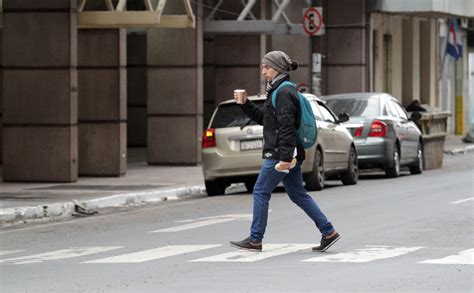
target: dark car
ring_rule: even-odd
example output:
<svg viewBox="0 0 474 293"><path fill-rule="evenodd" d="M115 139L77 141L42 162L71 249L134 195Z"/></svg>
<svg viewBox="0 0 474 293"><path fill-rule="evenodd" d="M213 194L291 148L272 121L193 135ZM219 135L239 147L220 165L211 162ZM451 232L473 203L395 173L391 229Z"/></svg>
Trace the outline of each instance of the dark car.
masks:
<svg viewBox="0 0 474 293"><path fill-rule="evenodd" d="M412 174L422 174L423 162L423 151L422 134L414 121L421 115L412 115L413 119L409 117L396 98L386 93L348 93L350 94L329 95L321 98L326 101L327 106L337 114L346 113L350 114L350 120L344 124L353 136L358 155L359 169L382 168L388 177L398 177L400 173L400 167L407 166Z"/></svg>

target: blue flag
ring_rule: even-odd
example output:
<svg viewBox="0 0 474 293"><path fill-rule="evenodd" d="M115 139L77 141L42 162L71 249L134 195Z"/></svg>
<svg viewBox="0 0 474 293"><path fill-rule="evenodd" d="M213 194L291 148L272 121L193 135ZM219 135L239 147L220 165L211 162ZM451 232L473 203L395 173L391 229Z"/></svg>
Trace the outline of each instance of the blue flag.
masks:
<svg viewBox="0 0 474 293"><path fill-rule="evenodd" d="M449 28L448 36L448 40L446 48L446 54L450 55L456 60L460 59L462 56L462 42L459 30L459 28L457 20L451 21L453 20L448 20L448 30Z"/></svg>

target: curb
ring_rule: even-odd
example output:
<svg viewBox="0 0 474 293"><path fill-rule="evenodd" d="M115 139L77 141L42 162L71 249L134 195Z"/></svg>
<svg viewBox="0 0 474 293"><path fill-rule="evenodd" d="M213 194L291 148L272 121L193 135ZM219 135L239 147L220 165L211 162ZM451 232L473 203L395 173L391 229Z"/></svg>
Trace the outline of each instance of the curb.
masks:
<svg viewBox="0 0 474 293"><path fill-rule="evenodd" d="M451 155L462 154L466 154L470 152L474 151L474 145L470 145L462 148L457 148L450 150L445 150L444 153L447 154Z"/></svg>
<svg viewBox="0 0 474 293"><path fill-rule="evenodd" d="M85 209L91 213L89 214L97 213L99 210L107 208L128 207L138 206L148 204L154 204L166 201L190 198L207 195L204 185L196 185L198 186L182 187L172 189L120 194L94 199L81 201L74 200L71 202L64 202L54 203L42 206L20 207L0 209L0 227L10 226L18 224L46 221L69 218L77 214L78 208Z"/></svg>

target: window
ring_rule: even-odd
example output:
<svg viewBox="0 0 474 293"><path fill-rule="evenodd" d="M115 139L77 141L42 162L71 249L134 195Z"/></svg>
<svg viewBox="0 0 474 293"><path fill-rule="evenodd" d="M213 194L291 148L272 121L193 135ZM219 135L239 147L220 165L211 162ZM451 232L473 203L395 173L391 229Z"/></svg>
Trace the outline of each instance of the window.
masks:
<svg viewBox="0 0 474 293"><path fill-rule="evenodd" d="M317 121L323 121L323 117L317 105L317 102L313 101L310 101L310 104L312 108L314 115L315 116Z"/></svg>
<svg viewBox="0 0 474 293"><path fill-rule="evenodd" d="M407 120L408 120L408 117L406 113L402 107L397 103L392 101L392 104L395 108L400 118Z"/></svg>
<svg viewBox="0 0 474 293"><path fill-rule="evenodd" d="M390 102L388 102L384 104L384 115L385 115L393 117L398 118L399 116L393 106L392 107Z"/></svg>
<svg viewBox="0 0 474 293"><path fill-rule="evenodd" d="M344 113L348 113L352 117L375 117L380 115L380 101L378 97L373 96L373 97L334 98L327 99L327 106L337 115Z"/></svg>
<svg viewBox="0 0 474 293"><path fill-rule="evenodd" d="M323 116L325 122L331 122L335 123L336 121L334 117L330 112L328 109L326 109L325 105L321 103L318 103L319 108Z"/></svg>
<svg viewBox="0 0 474 293"><path fill-rule="evenodd" d="M240 105L233 103L223 104L219 106L210 127L213 128L218 128L235 127L239 126L241 127L245 125L256 125L256 123L252 120L241 110ZM253 101L259 108L263 107L265 101L263 100Z"/></svg>

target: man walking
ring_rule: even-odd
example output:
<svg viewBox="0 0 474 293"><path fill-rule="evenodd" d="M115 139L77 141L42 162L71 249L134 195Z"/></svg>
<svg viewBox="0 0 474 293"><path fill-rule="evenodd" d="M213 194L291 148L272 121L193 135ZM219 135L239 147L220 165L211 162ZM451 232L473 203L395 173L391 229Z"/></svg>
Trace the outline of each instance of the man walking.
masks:
<svg viewBox="0 0 474 293"><path fill-rule="evenodd" d="M262 251L262 242L267 224L269 202L271 197L271 193L281 181L291 200L303 210L314 222L322 235L320 245L313 248L313 251L325 251L341 238L311 196L309 196L303 185L303 179L300 165L305 158L305 152L301 143L297 138L297 130L299 126L300 116L299 99L295 88L291 86L284 86L278 90L276 97L276 108L272 104L272 94L282 82L290 80L289 71L298 69L298 63L290 59L287 54L281 51L271 51L264 56L262 62L262 74L267 82L266 93L267 98L262 110L248 99L245 91L234 91L234 97L245 114L263 127L264 142L263 153L264 162L253 190L253 218L251 226L250 236L240 241L231 241L230 244L236 248L253 251ZM296 153L296 164L292 164L293 158Z"/></svg>

